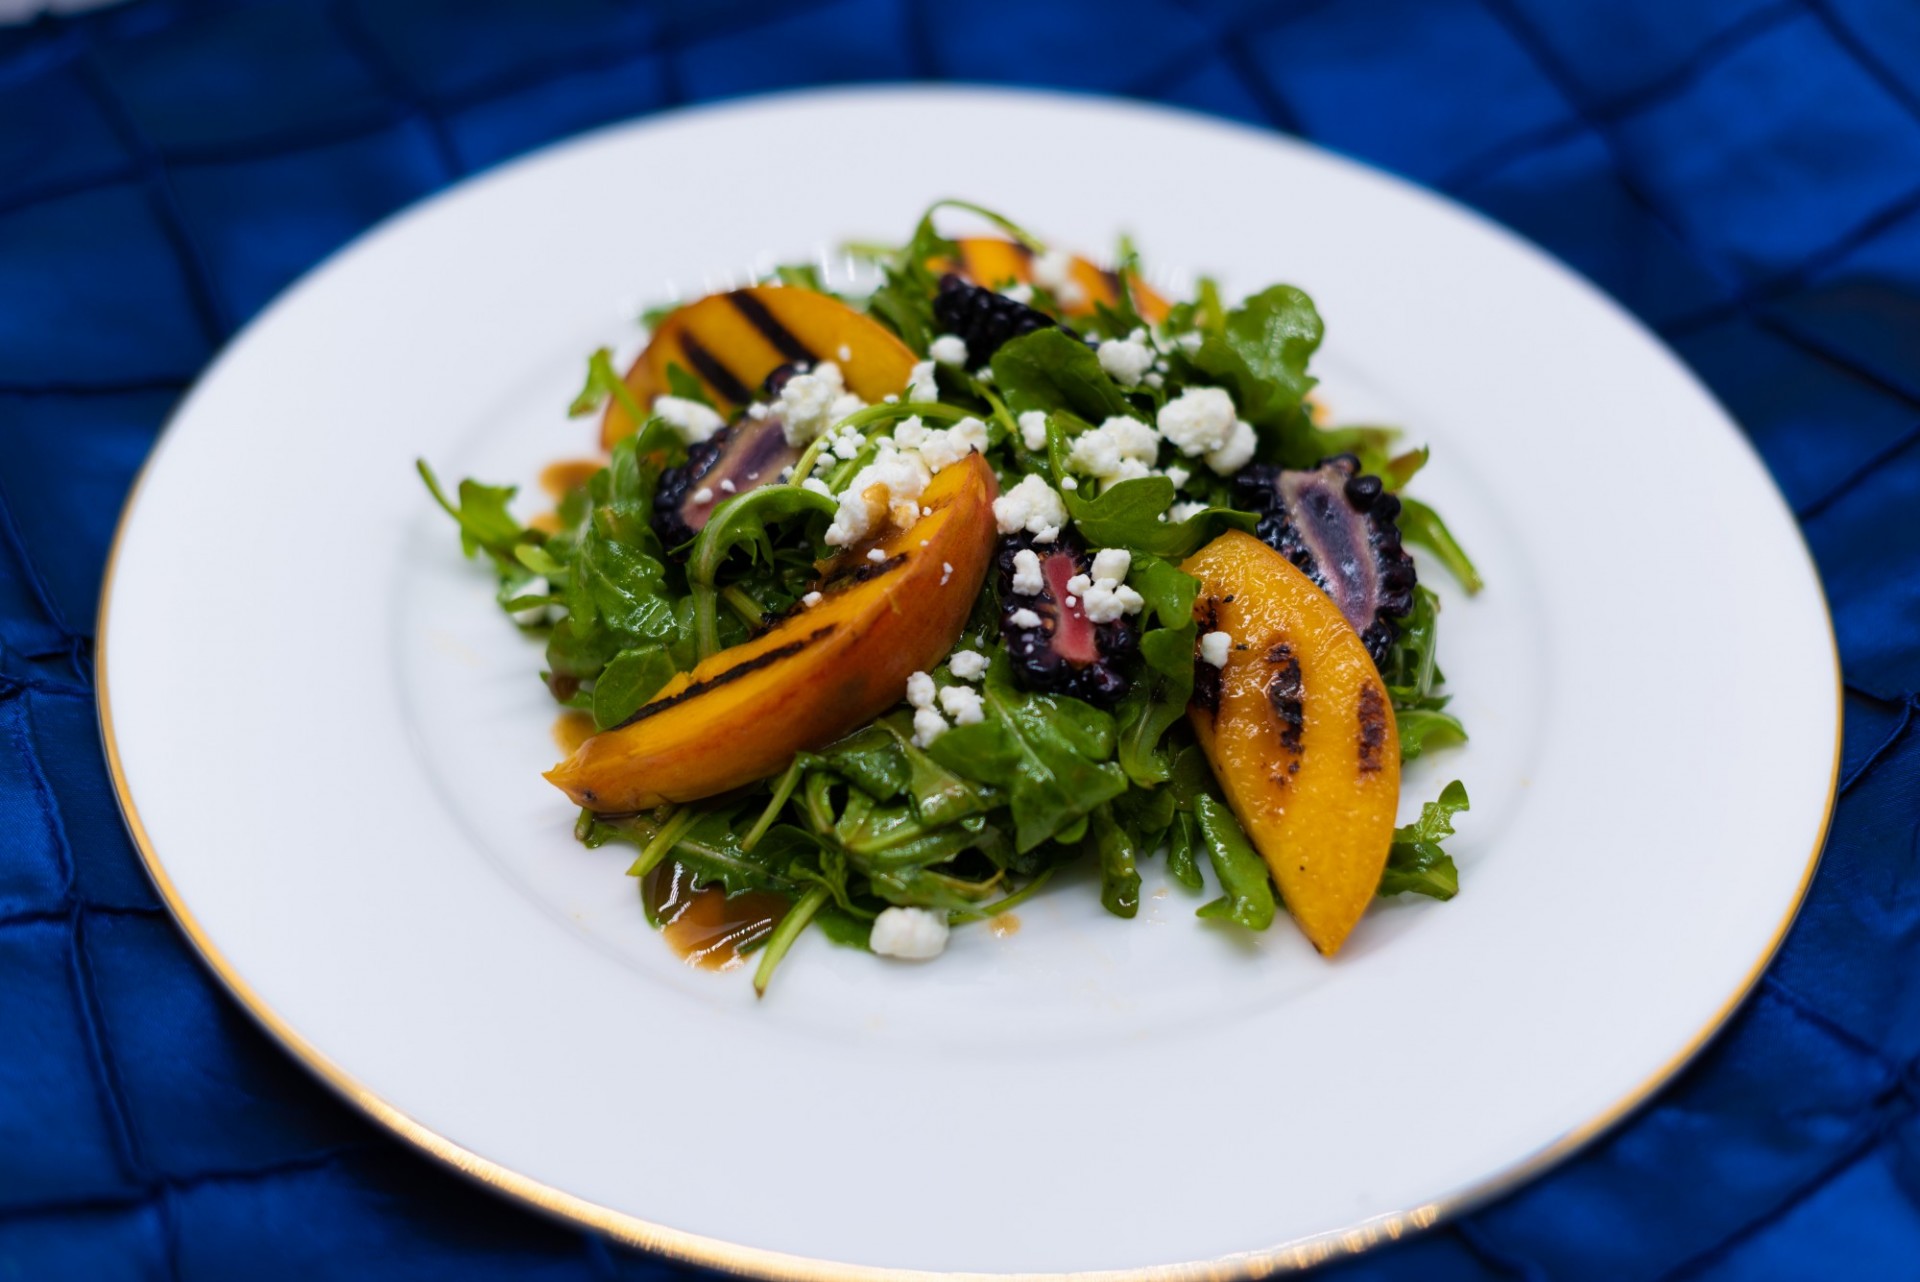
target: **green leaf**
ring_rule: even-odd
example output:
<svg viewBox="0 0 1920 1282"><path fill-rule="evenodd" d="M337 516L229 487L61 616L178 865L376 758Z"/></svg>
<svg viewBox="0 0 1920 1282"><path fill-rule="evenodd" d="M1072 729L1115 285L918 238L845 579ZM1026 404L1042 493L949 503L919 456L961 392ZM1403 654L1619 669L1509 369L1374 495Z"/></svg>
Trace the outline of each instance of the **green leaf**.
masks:
<svg viewBox="0 0 1920 1282"><path fill-rule="evenodd" d="M1257 524L1258 514L1212 506L1179 523L1161 520L1177 494L1171 480L1161 475L1124 480L1108 486L1095 498L1087 498L1075 491L1062 494L1069 512L1081 536L1094 547L1116 547L1173 558L1184 558L1226 529L1251 530Z"/></svg>
<svg viewBox="0 0 1920 1282"><path fill-rule="evenodd" d="M669 362L667 369L668 393L675 397L694 401L713 408L712 401L704 383L696 376L676 362Z"/></svg>
<svg viewBox="0 0 1920 1282"><path fill-rule="evenodd" d="M1445 787L1436 801L1423 804L1421 816L1413 823L1396 829L1378 893L1383 897L1410 892L1445 901L1458 893L1458 873L1452 859L1441 846L1443 839L1454 834L1453 817L1471 808L1464 784L1456 780Z"/></svg>
<svg viewBox="0 0 1920 1282"><path fill-rule="evenodd" d="M1092 841L1100 864L1102 879L1101 901L1110 913L1125 918L1134 917L1138 912L1141 882L1137 867L1136 852L1126 833L1114 819L1109 807L1101 806L1091 814Z"/></svg>
<svg viewBox="0 0 1920 1282"><path fill-rule="evenodd" d="M927 751L937 761L957 773L1005 789L1011 809L1017 850L1023 853L1056 836L1062 840L1100 804L1118 795L1128 785L1124 773L1110 760L1116 744L1112 717L1076 699L1021 691L1012 685L1010 666L1004 656L997 656L982 685L986 716L980 723L956 726L938 737Z"/></svg>
<svg viewBox="0 0 1920 1282"><path fill-rule="evenodd" d="M1410 762L1429 749L1456 745L1467 741L1468 736L1461 722L1451 714L1434 709L1412 708L1396 713L1402 760Z"/></svg>
<svg viewBox="0 0 1920 1282"><path fill-rule="evenodd" d="M1057 327L1041 328L1003 344L991 358L995 386L1014 414L1037 410L1048 412L1068 411L1095 425L1112 416L1141 417L1128 398L1101 366L1094 350Z"/></svg>
<svg viewBox="0 0 1920 1282"><path fill-rule="evenodd" d="M1484 582L1466 553L1434 509L1416 500L1403 497L1398 523L1403 539L1407 542L1426 549L1434 554L1471 597L1484 588Z"/></svg>
<svg viewBox="0 0 1920 1282"><path fill-rule="evenodd" d="M592 710L597 730L605 730L624 723L675 675L676 669L664 647L656 644L636 647L622 651L608 663L595 679Z"/></svg>
<svg viewBox="0 0 1920 1282"><path fill-rule="evenodd" d="M912 777L905 754L896 736L880 723L873 723L822 750L821 757L825 763L877 801L888 801L905 791Z"/></svg>
<svg viewBox="0 0 1920 1282"><path fill-rule="evenodd" d="M514 548L527 533L508 511L508 504L517 491L516 487L484 485L472 480L462 480L458 487L459 500L457 504L447 498L430 466L422 459L416 459L417 470L436 501L459 525L464 553L470 557L482 549L497 561L514 562Z"/></svg>
<svg viewBox="0 0 1920 1282"><path fill-rule="evenodd" d="M687 560L687 575L695 600L699 654L702 659L721 649L717 611L717 585L722 565L734 549L745 548L754 564L772 564L775 560L773 527L792 519L820 515L831 517L838 505L832 498L797 485L767 485L722 502L713 511L708 522L692 542Z"/></svg>
<svg viewBox="0 0 1920 1282"><path fill-rule="evenodd" d="M1197 854L1200 843L1197 820L1189 813L1177 812L1167 833L1168 869L1170 875L1187 889L1197 891L1203 887L1203 879L1198 867Z"/></svg>
<svg viewBox="0 0 1920 1282"><path fill-rule="evenodd" d="M729 896L751 891L763 891L796 897L801 887L783 871L792 851L769 839L750 853L743 850L734 830L735 810L717 809L698 812L672 847L671 856L689 868L700 885L720 884Z"/></svg>
<svg viewBox="0 0 1920 1282"><path fill-rule="evenodd" d="M1228 806L1205 794L1196 798L1193 812L1224 895L1198 910L1201 917L1229 919L1256 932L1268 928L1274 919L1276 904L1266 863L1254 849Z"/></svg>
<svg viewBox="0 0 1920 1282"><path fill-rule="evenodd" d="M1167 781L1172 775L1172 762L1160 749L1166 733L1183 718L1192 693L1194 652L1198 626L1190 620L1184 627L1146 630L1139 642L1144 668L1115 711L1119 737L1118 763L1137 787L1153 787Z"/></svg>
<svg viewBox="0 0 1920 1282"><path fill-rule="evenodd" d="M1306 373L1308 363L1323 339L1324 327L1310 296L1289 285L1274 285L1226 314L1223 341L1239 356L1251 374L1265 385L1266 393L1262 414L1296 409L1317 381ZM1246 402L1238 402L1243 416L1248 416Z"/></svg>

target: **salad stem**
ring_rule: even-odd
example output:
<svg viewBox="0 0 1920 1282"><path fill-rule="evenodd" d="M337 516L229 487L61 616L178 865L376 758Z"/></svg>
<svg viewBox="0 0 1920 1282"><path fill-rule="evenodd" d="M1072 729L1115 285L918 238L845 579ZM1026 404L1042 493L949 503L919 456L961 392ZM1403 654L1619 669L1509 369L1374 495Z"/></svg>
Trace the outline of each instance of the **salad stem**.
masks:
<svg viewBox="0 0 1920 1282"><path fill-rule="evenodd" d="M826 886L815 886L806 893L781 920L768 939L753 979L756 996L763 996L774 971L791 946L830 896Z"/></svg>
<svg viewBox="0 0 1920 1282"><path fill-rule="evenodd" d="M765 620L765 613L760 605L752 596L736 585L730 585L720 591L720 597L749 628L758 628Z"/></svg>
<svg viewBox="0 0 1920 1282"><path fill-rule="evenodd" d="M1038 892L1050 879L1054 872L1054 868L1046 868L1025 886L989 904L976 908L949 911L950 924L961 924L985 920L1001 914L1019 905Z"/></svg>
<svg viewBox="0 0 1920 1282"><path fill-rule="evenodd" d="M691 824L696 813L692 808L681 807L656 832L627 871L627 876L643 878L652 872L678 843L680 837Z"/></svg>
<svg viewBox="0 0 1920 1282"><path fill-rule="evenodd" d="M787 804L799 781L803 768L803 758L797 755L776 785L769 803L753 827L742 840L741 849L745 852L751 852Z"/></svg>

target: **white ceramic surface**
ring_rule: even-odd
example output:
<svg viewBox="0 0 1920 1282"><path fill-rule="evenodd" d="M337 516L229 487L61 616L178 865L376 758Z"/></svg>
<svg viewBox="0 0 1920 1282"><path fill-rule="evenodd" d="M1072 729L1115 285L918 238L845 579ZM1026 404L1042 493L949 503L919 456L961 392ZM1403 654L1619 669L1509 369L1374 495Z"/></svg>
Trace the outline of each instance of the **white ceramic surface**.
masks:
<svg viewBox="0 0 1920 1282"><path fill-rule="evenodd" d="M1194 1277L1300 1263L1419 1227L1572 1149L1678 1069L1749 987L1798 905L1829 813L1838 729L1835 661L1821 592L1788 511L1733 425L1671 355L1593 289L1511 235L1420 191L1298 143L1135 105L993 91L884 90L775 98L658 118L554 148L459 187L385 224L310 275L236 340L178 413L129 507L106 596L102 672L108 742L136 836L176 912L220 974L295 1053L378 1118L496 1187L641 1243L728 1268L832 1278L871 1268L984 1272L1139 1271ZM1255 941L1194 920L1195 897L1151 880L1139 920L1118 921L1071 878L1028 906L1013 937L966 930L938 964L905 967L805 938L758 1004L743 975L688 971L644 923L622 852L574 845L569 805L538 776L555 758L536 645L507 626L412 471L423 454L445 475L530 481L544 461L591 452L594 427L562 413L595 344L632 348L638 303L724 284L744 265L806 256L847 237L897 238L943 194L995 205L1060 243L1103 249L1124 228L1167 272L1218 271L1233 291L1289 280L1314 294L1329 325L1320 371L1337 413L1398 421L1436 452L1413 492L1442 508L1491 585L1471 603L1428 562L1445 602L1441 658L1474 741L1409 769L1406 810L1458 775L1474 797L1458 838L1460 897L1381 905L1335 963L1319 960L1285 921ZM781 158L776 139L822 139L743 187L739 157Z"/></svg>

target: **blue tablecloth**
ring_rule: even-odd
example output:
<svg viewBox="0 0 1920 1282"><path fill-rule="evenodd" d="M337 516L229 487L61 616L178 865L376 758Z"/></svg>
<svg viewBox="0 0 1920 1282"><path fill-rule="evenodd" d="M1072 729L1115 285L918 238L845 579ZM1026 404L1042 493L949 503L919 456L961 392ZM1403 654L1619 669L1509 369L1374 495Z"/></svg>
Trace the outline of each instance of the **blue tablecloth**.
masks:
<svg viewBox="0 0 1920 1282"><path fill-rule="evenodd" d="M1920 684L1920 8L1910 0L1071 0L795 0L238 3L149 0L85 17L0 30L0 1264L0 1278L683 1277L687 1274L493 1200L360 1120L279 1052L198 966L157 901L121 829L93 728L91 632L104 555L125 490L169 411L221 343L298 274L377 219L473 171L586 127L701 99L868 78L974 79L1106 91L1185 105L1295 133L1411 176L1500 218L1590 275L1668 339L1741 420L1803 521L1832 596L1848 684L1844 791L1826 859L1800 922L1753 999L1696 1065L1631 1121L1553 1173L1472 1216L1333 1270L1334 1277L1394 1279L1920 1277L1920 739L1912 724ZM1445 1107L1446 1064L1419 1065L1433 1107ZM1046 1197L1044 1183L981 1195Z"/></svg>

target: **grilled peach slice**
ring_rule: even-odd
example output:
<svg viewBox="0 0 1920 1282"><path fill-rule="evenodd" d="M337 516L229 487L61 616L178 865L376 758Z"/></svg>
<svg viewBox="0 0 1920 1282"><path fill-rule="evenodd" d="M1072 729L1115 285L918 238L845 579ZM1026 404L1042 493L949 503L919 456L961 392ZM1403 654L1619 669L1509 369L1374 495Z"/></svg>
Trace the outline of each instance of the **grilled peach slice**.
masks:
<svg viewBox="0 0 1920 1282"><path fill-rule="evenodd" d="M1273 873L1290 913L1321 954L1335 954L1376 894L1391 845L1399 793L1400 746L1388 692L1362 641L1331 599L1278 551L1245 532L1233 531L1216 538L1181 567L1203 583L1196 606L1201 632L1224 631L1234 642L1222 669L1199 662L1190 721L1231 807Z"/></svg>
<svg viewBox="0 0 1920 1282"><path fill-rule="evenodd" d="M750 403L768 374L785 363L833 361L840 366L849 389L871 403L904 390L916 357L898 338L877 322L824 293L792 286L761 285L708 296L676 309L661 324L624 380L642 408L668 389L668 368L676 364L698 379L723 415ZM608 448L636 427L617 399L607 405L602 424L602 446Z"/></svg>
<svg viewBox="0 0 1920 1282"><path fill-rule="evenodd" d="M790 616L759 637L718 653L670 682L626 724L592 736L545 776L583 807L604 813L628 812L710 796L777 772L800 750L820 747L868 721L901 700L908 674L933 668L953 647L981 589L995 545L995 474L977 453L939 472L920 499L925 513L908 528L890 527L881 539L845 551L826 564L818 588L824 599Z"/></svg>
<svg viewBox="0 0 1920 1282"><path fill-rule="evenodd" d="M1008 239L988 236L962 238L955 242L961 251L958 268L947 262L936 266L956 270L974 283L995 288L1008 281L1026 282L1032 280L1032 252L1023 245ZM1100 268L1085 258L1075 256L1070 267L1071 278L1081 286L1084 297L1072 306L1061 305L1067 315L1092 315L1097 302L1112 306L1119 300L1119 274ZM1141 317L1154 325L1164 320L1170 307L1166 300L1134 275L1130 280L1135 305Z"/></svg>

